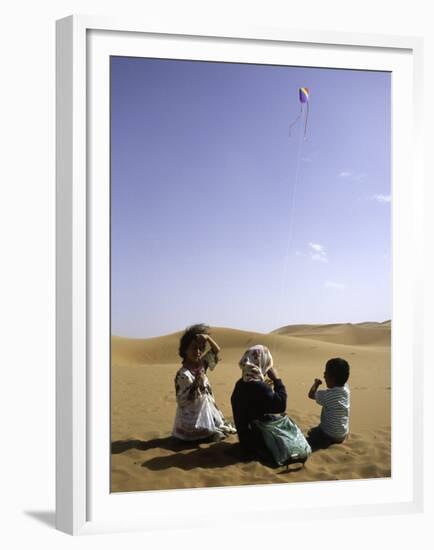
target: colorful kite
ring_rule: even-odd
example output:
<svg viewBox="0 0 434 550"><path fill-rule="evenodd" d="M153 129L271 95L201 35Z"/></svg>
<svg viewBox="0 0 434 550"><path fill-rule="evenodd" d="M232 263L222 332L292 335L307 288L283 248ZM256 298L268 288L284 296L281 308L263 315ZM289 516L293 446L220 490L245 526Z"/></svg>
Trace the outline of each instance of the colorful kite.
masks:
<svg viewBox="0 0 434 550"><path fill-rule="evenodd" d="M291 129L298 121L302 116L304 111L305 113L304 138L306 138L307 126L309 111L309 89L305 87L301 87L299 90L300 112L294 121L290 124L289 129L289 135L291 135ZM304 105L306 106L304 110Z"/></svg>

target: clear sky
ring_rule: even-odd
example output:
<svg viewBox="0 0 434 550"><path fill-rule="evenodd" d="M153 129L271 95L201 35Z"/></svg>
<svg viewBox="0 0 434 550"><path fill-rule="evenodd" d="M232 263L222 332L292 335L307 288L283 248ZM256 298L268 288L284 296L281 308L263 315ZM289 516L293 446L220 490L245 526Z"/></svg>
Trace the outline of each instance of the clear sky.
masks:
<svg viewBox="0 0 434 550"><path fill-rule="evenodd" d="M174 332L196 322L266 333L286 324L382 321L391 318L391 262L390 73L380 72L112 57L111 62L111 290L112 334L134 337L150 337ZM302 120L288 133L289 124L299 113L298 87L310 88L310 106L306 140Z"/></svg>

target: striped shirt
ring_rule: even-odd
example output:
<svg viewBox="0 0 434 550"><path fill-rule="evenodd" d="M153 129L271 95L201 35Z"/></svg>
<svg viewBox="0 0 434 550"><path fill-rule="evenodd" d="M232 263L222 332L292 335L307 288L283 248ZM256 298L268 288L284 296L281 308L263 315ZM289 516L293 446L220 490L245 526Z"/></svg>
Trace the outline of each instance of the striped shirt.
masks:
<svg viewBox="0 0 434 550"><path fill-rule="evenodd" d="M349 428L350 394L348 383L343 386L337 386L323 390L318 390L315 394L315 399L318 404L322 406L320 426L323 432L329 436L338 439L343 438L348 434Z"/></svg>

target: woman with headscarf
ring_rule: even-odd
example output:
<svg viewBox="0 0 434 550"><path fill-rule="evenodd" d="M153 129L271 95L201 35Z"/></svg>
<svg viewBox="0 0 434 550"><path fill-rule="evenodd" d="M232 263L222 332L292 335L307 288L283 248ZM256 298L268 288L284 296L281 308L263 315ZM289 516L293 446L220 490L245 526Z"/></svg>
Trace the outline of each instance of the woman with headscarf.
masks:
<svg viewBox="0 0 434 550"><path fill-rule="evenodd" d="M273 417L269 415L284 413L286 408L287 395L285 387L276 370L273 366L272 356L268 348L262 345L257 345L248 349L242 357L239 363L242 373L242 378L237 381L231 397L232 410L240 444L242 457L247 458L257 455L261 447L261 442L251 423L255 420L266 420ZM273 388L266 381L266 375L272 384Z"/></svg>

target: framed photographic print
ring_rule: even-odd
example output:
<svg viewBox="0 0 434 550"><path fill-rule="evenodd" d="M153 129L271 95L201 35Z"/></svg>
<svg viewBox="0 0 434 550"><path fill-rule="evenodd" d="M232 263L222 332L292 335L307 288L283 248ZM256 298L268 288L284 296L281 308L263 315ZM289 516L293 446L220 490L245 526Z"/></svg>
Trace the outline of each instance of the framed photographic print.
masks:
<svg viewBox="0 0 434 550"><path fill-rule="evenodd" d="M173 29L119 20L72 16L57 22L57 527L72 534L139 529L178 527L218 524L212 509L225 509L225 516L246 522L256 513L279 520L309 513L313 517L418 511L422 507L421 408L422 340L416 321L423 305L417 285L420 276L423 192L418 143L420 132L421 41L416 38L262 29Z"/></svg>

